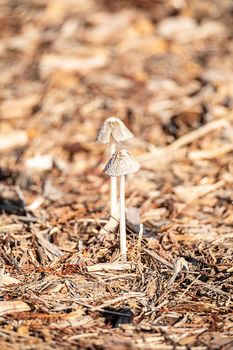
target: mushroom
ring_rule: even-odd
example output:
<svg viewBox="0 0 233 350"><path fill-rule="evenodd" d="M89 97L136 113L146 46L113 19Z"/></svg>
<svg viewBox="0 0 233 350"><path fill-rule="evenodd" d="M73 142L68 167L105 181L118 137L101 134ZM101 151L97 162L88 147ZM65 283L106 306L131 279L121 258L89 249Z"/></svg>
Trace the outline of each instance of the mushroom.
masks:
<svg viewBox="0 0 233 350"><path fill-rule="evenodd" d="M112 156L116 151L116 143L125 141L133 137L133 135L125 125L119 118L115 117L110 117L105 120L100 129L97 136L97 142L105 144L109 143L111 144L110 151ZM118 212L117 197L117 181L114 175L111 179L111 216L116 217Z"/></svg>
<svg viewBox="0 0 233 350"><path fill-rule="evenodd" d="M135 160L128 150L124 149L114 153L111 158L108 162L104 169L104 173L112 177L120 177L120 194L119 198L120 206L120 248L121 256L122 260L127 261L126 236L126 231L125 208L125 175L127 175L136 172L140 167L139 163Z"/></svg>

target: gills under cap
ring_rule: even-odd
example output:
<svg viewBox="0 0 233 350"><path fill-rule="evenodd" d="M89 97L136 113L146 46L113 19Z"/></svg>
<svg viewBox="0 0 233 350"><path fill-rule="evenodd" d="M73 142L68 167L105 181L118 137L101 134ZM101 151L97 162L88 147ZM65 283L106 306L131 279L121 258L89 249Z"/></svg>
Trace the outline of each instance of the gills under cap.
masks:
<svg viewBox="0 0 233 350"><path fill-rule="evenodd" d="M114 153L108 162L104 169L104 173L110 176L121 176L133 173L137 171L140 167L139 163L135 160L128 150L123 149L119 151Z"/></svg>
<svg viewBox="0 0 233 350"><path fill-rule="evenodd" d="M110 142L110 139L111 135L116 142L120 142L125 141L133 137L133 135L130 131L120 119L116 117L110 117L105 120L100 129L97 136L97 142L105 144Z"/></svg>

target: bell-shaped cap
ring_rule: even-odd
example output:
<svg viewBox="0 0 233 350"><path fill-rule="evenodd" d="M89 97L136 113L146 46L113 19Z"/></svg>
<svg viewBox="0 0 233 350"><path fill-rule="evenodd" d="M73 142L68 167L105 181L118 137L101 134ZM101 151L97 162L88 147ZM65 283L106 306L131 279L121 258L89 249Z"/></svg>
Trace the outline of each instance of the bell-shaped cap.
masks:
<svg viewBox="0 0 233 350"><path fill-rule="evenodd" d="M111 135L116 142L120 142L125 141L133 137L133 135L130 131L120 119L116 117L110 117L105 120L100 129L97 136L97 142L105 144L109 143Z"/></svg>
<svg viewBox="0 0 233 350"><path fill-rule="evenodd" d="M133 157L128 150L124 149L114 153L108 162L104 169L104 173L110 176L120 176L130 174L136 172L140 167L139 163Z"/></svg>

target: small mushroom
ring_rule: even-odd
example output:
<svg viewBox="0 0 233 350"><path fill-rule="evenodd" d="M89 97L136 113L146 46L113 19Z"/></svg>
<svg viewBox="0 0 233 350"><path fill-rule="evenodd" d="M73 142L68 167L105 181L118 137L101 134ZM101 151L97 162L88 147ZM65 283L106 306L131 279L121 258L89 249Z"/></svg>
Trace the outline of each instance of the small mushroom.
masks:
<svg viewBox="0 0 233 350"><path fill-rule="evenodd" d="M101 143L106 144L110 142L110 137L112 136L114 142L122 142L127 140L133 137L133 135L131 132L119 118L115 117L108 117L104 122L101 127L97 136L97 142Z"/></svg>
<svg viewBox="0 0 233 350"><path fill-rule="evenodd" d="M110 117L105 120L100 129L97 136L97 142L105 144L110 143L111 145L111 157L116 151L116 143L125 141L133 137L133 135L125 125L119 118L115 117ZM117 197L117 181L114 175L111 179L111 216L116 217L118 212Z"/></svg>
<svg viewBox="0 0 233 350"><path fill-rule="evenodd" d="M128 150L123 149L114 153L104 169L104 173L112 177L120 177L120 200L119 198L120 204L120 248L121 256L122 260L127 261L126 238L126 231L125 208L125 175L127 175L136 172L140 167L139 163L135 160Z"/></svg>

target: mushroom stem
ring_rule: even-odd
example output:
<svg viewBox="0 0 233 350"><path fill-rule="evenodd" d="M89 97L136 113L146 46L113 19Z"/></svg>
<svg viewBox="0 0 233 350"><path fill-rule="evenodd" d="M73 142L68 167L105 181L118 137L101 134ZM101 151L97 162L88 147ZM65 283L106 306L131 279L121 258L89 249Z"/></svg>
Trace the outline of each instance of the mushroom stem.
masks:
<svg viewBox="0 0 233 350"><path fill-rule="evenodd" d="M125 210L125 176L123 175L121 176L120 177L120 251L122 260L125 261L127 260L127 256L126 251L127 250L126 245L126 229Z"/></svg>
<svg viewBox="0 0 233 350"><path fill-rule="evenodd" d="M111 186L110 184L111 190L111 212L110 210L111 215L113 218L117 218L118 209L117 198L117 178L115 177L111 177L110 182L111 180ZM111 147L111 157L116 151L116 146L115 142L112 142Z"/></svg>

